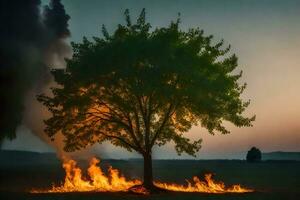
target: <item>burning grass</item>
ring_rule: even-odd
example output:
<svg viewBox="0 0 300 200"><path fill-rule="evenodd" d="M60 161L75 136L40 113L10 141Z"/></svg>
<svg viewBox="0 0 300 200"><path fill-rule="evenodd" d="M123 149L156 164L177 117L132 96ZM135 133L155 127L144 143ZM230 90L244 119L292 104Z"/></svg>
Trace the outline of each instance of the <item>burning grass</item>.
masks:
<svg viewBox="0 0 300 200"><path fill-rule="evenodd" d="M130 191L135 193L148 194L149 192L145 188L141 187L134 187L137 186L142 185L142 181L137 179L132 180L128 180L116 169L109 167L107 176L103 171L98 165L100 161L96 158L92 158L90 162L90 166L87 170L89 178L83 177L82 175L82 171L77 165L76 161L72 160L65 161L63 164L66 174L65 178L64 183L59 186L54 186L50 189L43 190L35 189L31 190L31 193L55 193L78 192L125 192ZM223 182L217 182L212 179L212 174L206 174L203 181L198 178L199 177L194 176L192 180L187 180L187 185L181 185L173 183L167 183L156 181L154 183L155 186L163 190L173 191L180 192L190 192L213 193L240 193L253 192L253 190L243 187L237 184L227 188Z"/></svg>

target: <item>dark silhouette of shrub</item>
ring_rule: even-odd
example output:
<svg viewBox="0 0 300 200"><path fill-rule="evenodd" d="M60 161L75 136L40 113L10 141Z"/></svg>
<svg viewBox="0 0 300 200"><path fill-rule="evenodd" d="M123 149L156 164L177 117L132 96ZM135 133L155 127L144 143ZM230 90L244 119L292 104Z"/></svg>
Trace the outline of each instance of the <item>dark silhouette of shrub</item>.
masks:
<svg viewBox="0 0 300 200"><path fill-rule="evenodd" d="M247 162L260 162L261 160L261 152L258 148L254 147L252 147L248 152L246 158Z"/></svg>

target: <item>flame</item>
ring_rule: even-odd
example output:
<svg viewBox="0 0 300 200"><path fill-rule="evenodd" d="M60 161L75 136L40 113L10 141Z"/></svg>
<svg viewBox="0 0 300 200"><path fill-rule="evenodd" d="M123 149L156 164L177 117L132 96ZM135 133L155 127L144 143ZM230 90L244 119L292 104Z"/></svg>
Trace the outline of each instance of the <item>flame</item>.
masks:
<svg viewBox="0 0 300 200"><path fill-rule="evenodd" d="M54 186L48 190L31 190L32 193L53 193L74 192L84 192L91 191L108 192L126 191L133 186L142 184L141 180L134 180L128 181L124 176L120 174L118 170L111 167L109 167L108 172L108 177L102 170L97 164L101 161L95 158L91 158L90 165L88 169L89 180L83 177L82 176L82 171L77 165L76 161L73 160L69 160L63 163L63 167L65 170L66 174L64 183L60 186Z"/></svg>
<svg viewBox="0 0 300 200"><path fill-rule="evenodd" d="M173 183L168 183L156 182L154 183L156 186L167 190L181 192L192 192L213 193L240 193L253 192L253 190L241 187L240 185L234 185L228 188L226 188L224 183L222 182L217 182L212 179L212 174L205 174L205 181L201 181L198 177L194 176L193 178L193 182L187 180L187 184L186 186Z"/></svg>
<svg viewBox="0 0 300 200"><path fill-rule="evenodd" d="M142 184L142 181L137 179L132 180L128 180L121 174L120 174L119 170L115 169L110 166L108 170L108 175L106 175L98 165L101 161L96 158L92 158L90 162L90 166L87 170L89 179L82 176L82 171L77 165L76 161L72 160L68 160L63 163L63 167L66 173L64 183L59 186L54 185L51 189L43 190L33 189L30 193L53 193L76 192L86 192L90 191L103 192L108 192L131 191L137 193L145 194L149 194L146 188L142 187L132 187L134 186L138 186ZM173 183L165 183L157 181L153 182L155 186L160 188L172 191L183 192L191 192L214 193L241 193L250 192L254 191L240 186L241 185L234 185L226 189L224 182L217 182L212 179L212 174L205 174L205 181L201 181L198 177L194 176L192 181L187 181L188 184L186 186Z"/></svg>

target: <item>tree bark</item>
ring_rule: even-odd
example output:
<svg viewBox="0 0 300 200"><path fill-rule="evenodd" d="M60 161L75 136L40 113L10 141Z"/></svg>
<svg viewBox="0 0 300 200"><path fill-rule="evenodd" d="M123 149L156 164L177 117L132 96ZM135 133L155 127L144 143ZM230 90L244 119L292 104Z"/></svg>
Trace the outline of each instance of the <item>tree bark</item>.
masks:
<svg viewBox="0 0 300 200"><path fill-rule="evenodd" d="M152 163L152 158L151 153L146 153L143 155L144 159L144 180L143 184L145 188L149 190L153 190L154 186L153 184L153 180Z"/></svg>

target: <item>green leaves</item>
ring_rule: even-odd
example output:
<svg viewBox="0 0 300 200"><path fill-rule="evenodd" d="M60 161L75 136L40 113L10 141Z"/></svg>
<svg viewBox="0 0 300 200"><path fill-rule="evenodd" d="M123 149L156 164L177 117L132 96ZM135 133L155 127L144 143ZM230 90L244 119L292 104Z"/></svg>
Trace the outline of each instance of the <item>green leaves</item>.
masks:
<svg viewBox="0 0 300 200"><path fill-rule="evenodd" d="M124 12L126 24L120 25L111 36L103 25L102 29L103 37L94 37L92 41L84 37L82 43L72 43L74 53L73 58L67 61L67 70L54 70L52 74L60 87L52 88L53 98L41 95L37 98L52 112L53 116L45 122L47 126L46 131L51 138L60 131L66 138L66 150L71 151L79 149L98 142L109 141L115 145L141 153L150 152L153 145L162 145L170 141L174 141L176 151L180 154L185 152L193 156L200 148L201 140L193 142L182 135L192 127L200 123L204 127L212 134L219 132L226 134L230 132L221 123L226 120L237 126L251 126L255 118L244 117L243 112L250 103L242 100L240 96L245 88L245 84L240 85L238 81L242 74L234 74L237 67L237 56L229 54L230 46L223 48L223 41L215 42L212 36L205 36L203 30L198 29L190 29L186 32L179 29L180 19L172 23L167 27L157 28L150 32L151 25L146 22L146 16L144 8L136 22L132 23L128 10Z"/></svg>
<svg viewBox="0 0 300 200"><path fill-rule="evenodd" d="M179 134L174 134L172 138L172 139L175 143L175 148L179 156L180 155L184 152L195 157L195 153L196 153L200 150L202 141L202 139L200 139L191 143L189 139Z"/></svg>

